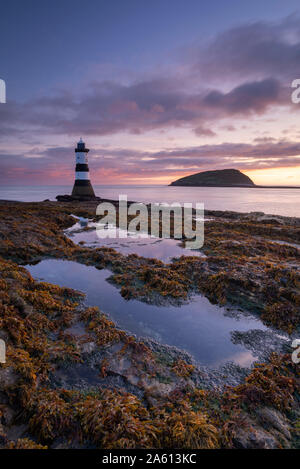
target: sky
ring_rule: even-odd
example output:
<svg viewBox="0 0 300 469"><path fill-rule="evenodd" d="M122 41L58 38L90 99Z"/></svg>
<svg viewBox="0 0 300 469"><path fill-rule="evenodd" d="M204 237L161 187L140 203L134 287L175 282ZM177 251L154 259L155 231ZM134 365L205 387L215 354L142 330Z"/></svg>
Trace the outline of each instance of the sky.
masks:
<svg viewBox="0 0 300 469"><path fill-rule="evenodd" d="M90 150L88 160L93 184L167 184L181 177L200 171L229 168L240 169L258 184L300 185L300 105L291 102L291 82L300 77L300 9L298 0L253 0L247 3L236 0L154 0L147 2L132 0L2 0L0 8L0 78L6 82L7 102L0 105L0 185L71 184L74 178L75 146L81 136Z"/></svg>

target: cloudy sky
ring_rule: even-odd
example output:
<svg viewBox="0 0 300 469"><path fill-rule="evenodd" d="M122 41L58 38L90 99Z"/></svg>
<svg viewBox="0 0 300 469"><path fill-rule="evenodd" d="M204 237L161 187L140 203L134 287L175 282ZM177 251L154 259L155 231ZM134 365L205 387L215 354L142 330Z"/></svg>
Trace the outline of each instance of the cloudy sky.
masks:
<svg viewBox="0 0 300 469"><path fill-rule="evenodd" d="M291 82L300 77L300 9L298 0L253 0L249 2L237 0L154 0L150 2L135 0L2 0L0 15L0 78L5 80L7 88L7 104L0 104L0 184L69 184L74 178L74 146L81 135L90 149L89 160L93 184L164 184L183 176L203 170L229 168L238 168L247 174L258 184L300 185L300 106L291 102Z"/></svg>

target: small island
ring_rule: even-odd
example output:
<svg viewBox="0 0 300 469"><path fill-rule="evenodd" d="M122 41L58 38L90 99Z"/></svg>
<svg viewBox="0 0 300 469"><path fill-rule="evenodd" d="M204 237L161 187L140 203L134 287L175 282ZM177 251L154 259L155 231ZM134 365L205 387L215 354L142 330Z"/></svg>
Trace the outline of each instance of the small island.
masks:
<svg viewBox="0 0 300 469"><path fill-rule="evenodd" d="M225 169L223 170L219 170L207 171L198 173L178 179L170 184L172 186L202 186L209 187L207 186L218 187L256 187L253 181L247 176L236 169Z"/></svg>

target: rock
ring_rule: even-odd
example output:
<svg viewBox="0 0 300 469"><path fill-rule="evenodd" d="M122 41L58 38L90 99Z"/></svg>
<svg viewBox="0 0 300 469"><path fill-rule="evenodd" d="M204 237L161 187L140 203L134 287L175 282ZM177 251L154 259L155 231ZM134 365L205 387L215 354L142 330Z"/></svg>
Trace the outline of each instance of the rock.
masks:
<svg viewBox="0 0 300 469"><path fill-rule="evenodd" d="M281 446L277 438L272 434L264 428L261 427L255 419L250 417L249 414L244 413L240 415L240 418L244 418L244 424L238 427L232 440L234 447L240 449L277 449Z"/></svg>
<svg viewBox="0 0 300 469"><path fill-rule="evenodd" d="M243 430L241 427L239 430L239 434L233 439L234 447L242 449L278 449L279 447L278 443L275 437L267 432L260 428L252 427L248 430Z"/></svg>
<svg viewBox="0 0 300 469"><path fill-rule="evenodd" d="M7 332L3 330L0 330L0 339L5 340L3 341L8 342L9 336Z"/></svg>
<svg viewBox="0 0 300 469"><path fill-rule="evenodd" d="M3 390L7 388L16 384L18 380L18 376L15 372L12 367L2 368L1 366L0 371L0 390Z"/></svg>
<svg viewBox="0 0 300 469"><path fill-rule="evenodd" d="M93 352L96 348L96 343L94 342L86 342L81 345L81 349L82 353L86 353L89 354Z"/></svg>
<svg viewBox="0 0 300 469"><path fill-rule="evenodd" d="M32 314L33 310L32 306L28 305L24 300L16 291L12 291L11 293L10 291L10 299L12 303L19 311L22 316L25 317L31 314Z"/></svg>
<svg viewBox="0 0 300 469"><path fill-rule="evenodd" d="M278 411L267 407L257 409L256 413L262 422L267 424L279 431L285 438L289 440L291 439L290 426L285 416Z"/></svg>
<svg viewBox="0 0 300 469"><path fill-rule="evenodd" d="M249 417L249 415L244 414L247 425L238 429L233 439L234 447L245 449L276 449L284 447L289 448L291 439L290 425L286 417L281 413L273 408L265 407L258 407L254 412L253 419Z"/></svg>
<svg viewBox="0 0 300 469"><path fill-rule="evenodd" d="M11 426L14 420L16 413L17 412L10 407L8 406L3 406L1 407L2 417L2 423L7 426Z"/></svg>
<svg viewBox="0 0 300 469"><path fill-rule="evenodd" d="M271 353L275 352L280 353L284 353L288 351L287 347L289 346L290 342L288 335L284 333L278 334L276 331L268 330L253 329L248 331L231 331L231 339L234 344L242 344L246 348L252 352L255 357L262 361L268 360Z"/></svg>

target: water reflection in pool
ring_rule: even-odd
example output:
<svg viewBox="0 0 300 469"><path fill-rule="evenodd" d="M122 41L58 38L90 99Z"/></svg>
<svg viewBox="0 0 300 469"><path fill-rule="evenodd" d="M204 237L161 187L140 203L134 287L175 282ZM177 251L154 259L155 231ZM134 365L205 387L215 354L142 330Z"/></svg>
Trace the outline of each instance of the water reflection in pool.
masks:
<svg viewBox="0 0 300 469"><path fill-rule="evenodd" d="M96 231L96 227L97 223L91 222L83 218L75 217L80 220L70 228L65 230L65 234L76 244L83 242L85 246L92 247L101 247L103 246L113 248L124 255L133 254L133 253L143 257L160 259L164 262L170 262L171 259L182 256L205 256L198 250L186 249L179 240L152 237L148 236L143 238L136 237L134 233L127 232L118 228L112 228L102 231L107 237L105 238L99 238Z"/></svg>
<svg viewBox="0 0 300 469"><path fill-rule="evenodd" d="M173 306L154 306L135 300L126 301L122 298L118 289L105 280L112 274L107 270L98 270L94 267L80 264L75 262L58 260L45 260L35 265L26 267L35 278L80 290L87 294L87 303L98 307L115 321L119 327L135 334L140 337L146 336L168 345L176 346L189 352L199 364L215 367L228 361L232 361L243 366L248 366L254 361L255 357L242 346L233 344L230 339L230 331L234 330L245 331L251 329L267 329L257 318L240 316L239 318L226 316L226 309L210 303L205 297L198 295L189 303L179 307Z"/></svg>

